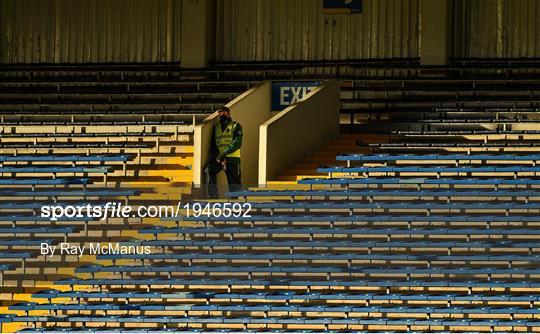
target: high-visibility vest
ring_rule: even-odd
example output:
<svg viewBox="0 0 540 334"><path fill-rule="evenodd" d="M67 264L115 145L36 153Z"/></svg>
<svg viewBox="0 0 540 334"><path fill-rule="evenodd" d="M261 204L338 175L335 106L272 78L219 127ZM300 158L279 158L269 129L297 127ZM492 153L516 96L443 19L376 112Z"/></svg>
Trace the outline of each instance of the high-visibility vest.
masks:
<svg viewBox="0 0 540 334"><path fill-rule="evenodd" d="M215 130L214 132L216 145L220 154L224 152L225 148L231 144L233 140L234 130L238 122L231 121L227 126L224 131L222 131L220 122L215 123ZM231 157L240 158L240 149L239 149L226 155L226 157Z"/></svg>

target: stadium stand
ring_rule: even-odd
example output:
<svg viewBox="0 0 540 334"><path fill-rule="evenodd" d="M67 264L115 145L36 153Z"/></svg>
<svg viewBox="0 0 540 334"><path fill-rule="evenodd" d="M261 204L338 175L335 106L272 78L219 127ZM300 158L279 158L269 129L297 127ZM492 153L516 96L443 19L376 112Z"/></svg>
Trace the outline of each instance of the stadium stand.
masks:
<svg viewBox="0 0 540 334"><path fill-rule="evenodd" d="M3 72L2 119L0 166L0 268L2 329L36 332L58 330L120 331L124 330L257 331L537 331L540 280L538 241L539 188L536 78L521 71L537 64L458 60L446 69L444 77L426 79L415 60L401 60L384 67L378 63L291 64L218 64L206 72L175 72L166 68L84 69L51 68L41 71L11 70ZM231 200L254 205L250 217L180 217L157 219L109 219L107 223L70 217L53 222L35 217L42 203L72 204L83 199L90 204L117 200L134 205L175 203L179 200L198 200L189 196L192 128L202 115L259 80L270 77L325 78L325 68L342 79L343 135L289 170L264 189L252 188L228 194ZM41 242L57 244L69 238L71 243L114 242L133 247L150 246L151 255L107 254L95 256L57 256L47 259L38 253Z"/></svg>

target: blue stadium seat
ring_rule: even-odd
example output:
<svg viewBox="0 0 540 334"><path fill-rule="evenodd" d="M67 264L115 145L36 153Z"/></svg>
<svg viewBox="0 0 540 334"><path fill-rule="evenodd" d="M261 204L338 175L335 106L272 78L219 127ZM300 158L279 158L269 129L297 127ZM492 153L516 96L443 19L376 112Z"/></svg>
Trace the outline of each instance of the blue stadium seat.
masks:
<svg viewBox="0 0 540 334"><path fill-rule="evenodd" d="M336 156L336 161L384 161L407 160L483 160L512 161L536 161L540 160L540 155L536 154L527 154L523 155L509 154L350 154L348 155L340 155Z"/></svg>
<svg viewBox="0 0 540 334"><path fill-rule="evenodd" d="M36 161L53 162L57 161L62 162L78 161L87 162L124 162L128 160L128 156L124 155L98 156L100 155L92 156L85 156L67 155L63 156L53 155L26 155L8 156L0 155L0 162L26 162L24 161L31 162Z"/></svg>
<svg viewBox="0 0 540 334"><path fill-rule="evenodd" d="M0 167L0 173L37 173L35 174L44 173L106 173L109 169L109 167Z"/></svg>
<svg viewBox="0 0 540 334"><path fill-rule="evenodd" d="M425 189L419 190L415 189L399 190L383 190L373 189L367 190L348 189L344 190L246 190L227 193L231 197L253 197L257 196L272 197L329 197L333 196L338 197L369 196L424 196L445 197L449 196L478 197L510 196L517 197L517 196L530 197L540 196L540 192L533 190L518 190L512 189L508 190L504 189L479 191L480 190L438 189Z"/></svg>
<svg viewBox="0 0 540 334"><path fill-rule="evenodd" d="M317 173L377 173L381 172L388 173L402 173L406 172L427 173L499 173L506 172L504 173L531 172L540 172L540 167L533 167L529 166L525 167L514 166L508 167L449 167L445 166L427 167L403 167L389 166L387 167L322 167L317 169Z"/></svg>
<svg viewBox="0 0 540 334"><path fill-rule="evenodd" d="M498 179L446 178L431 179L429 178L330 178L326 179L312 178L308 178L297 181L300 184L309 184L313 185L322 184L339 184L343 185L354 184L418 184L459 185L540 185L540 180L527 178L509 179Z"/></svg>
<svg viewBox="0 0 540 334"><path fill-rule="evenodd" d="M0 179L0 185L56 185L77 184L87 184L90 180L87 178L77 178L71 179L60 178L56 179Z"/></svg>

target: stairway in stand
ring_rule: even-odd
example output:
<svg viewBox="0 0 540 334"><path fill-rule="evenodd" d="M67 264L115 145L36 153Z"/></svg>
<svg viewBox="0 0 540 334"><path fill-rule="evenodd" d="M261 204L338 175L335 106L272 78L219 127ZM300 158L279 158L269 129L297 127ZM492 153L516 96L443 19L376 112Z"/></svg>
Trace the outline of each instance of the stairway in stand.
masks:
<svg viewBox="0 0 540 334"><path fill-rule="evenodd" d="M348 133L342 133L336 138L332 140L321 149L309 156L305 158L300 162L282 172L276 179L269 182L269 187L283 186L296 184L297 180L316 177L317 178L326 176L316 171L322 165L336 165L335 157L340 154L349 153L365 153L370 150L359 146L365 146L376 143L387 143L389 139L389 135Z"/></svg>

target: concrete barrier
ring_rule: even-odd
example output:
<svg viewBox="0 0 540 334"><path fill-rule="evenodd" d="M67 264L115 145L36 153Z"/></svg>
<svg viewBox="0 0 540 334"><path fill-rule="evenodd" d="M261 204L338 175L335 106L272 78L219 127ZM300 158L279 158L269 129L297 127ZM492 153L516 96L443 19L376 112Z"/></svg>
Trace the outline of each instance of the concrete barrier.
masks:
<svg viewBox="0 0 540 334"><path fill-rule="evenodd" d="M271 103L271 85L269 81L264 81L251 88L227 104L225 105L230 108L232 118L241 124L243 129L243 141L241 149L241 153L242 159L241 164L243 185L257 185L259 149L259 126L271 117L271 113L270 109ZM209 116L200 124L195 126L194 133L193 183L195 187L201 187L204 181L203 176L203 170L208 162L210 151L213 128L219 114L216 112Z"/></svg>
<svg viewBox="0 0 540 334"><path fill-rule="evenodd" d="M258 180L259 186L265 186L267 182L274 179L284 170L318 150L326 143L339 135L339 116L340 110L339 87L337 81L333 80L324 83L309 93L300 101L290 106L261 125L259 133L259 163Z"/></svg>

